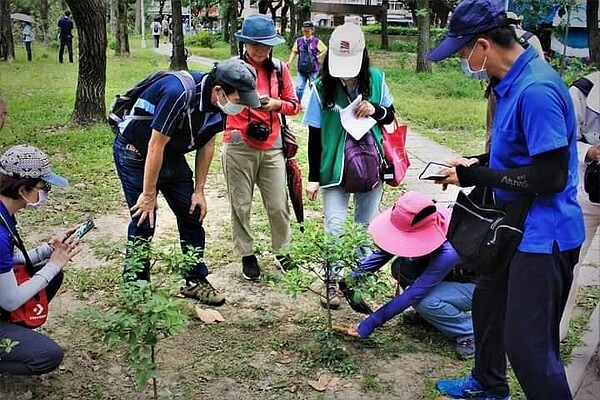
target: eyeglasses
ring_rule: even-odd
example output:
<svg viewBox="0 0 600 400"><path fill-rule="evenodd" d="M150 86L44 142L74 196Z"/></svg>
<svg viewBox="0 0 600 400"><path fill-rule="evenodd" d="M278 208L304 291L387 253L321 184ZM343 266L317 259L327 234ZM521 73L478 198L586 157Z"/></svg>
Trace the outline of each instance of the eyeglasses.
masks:
<svg viewBox="0 0 600 400"><path fill-rule="evenodd" d="M43 186L34 186L33 189L39 190L43 190L47 192L50 192L52 188L51 184L47 183L49 182L42 181Z"/></svg>

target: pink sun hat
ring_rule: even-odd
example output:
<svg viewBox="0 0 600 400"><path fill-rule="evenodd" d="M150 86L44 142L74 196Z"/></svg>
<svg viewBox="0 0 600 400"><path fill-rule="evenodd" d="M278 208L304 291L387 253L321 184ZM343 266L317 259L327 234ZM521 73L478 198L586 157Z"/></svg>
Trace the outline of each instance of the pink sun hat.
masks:
<svg viewBox="0 0 600 400"><path fill-rule="evenodd" d="M449 211L446 207L437 206L430 197L424 194L410 191L406 193L395 202L394 206L379 214L369 225L368 230L374 242L382 249L397 256L408 257L417 257L429 254L445 242L449 221Z"/></svg>

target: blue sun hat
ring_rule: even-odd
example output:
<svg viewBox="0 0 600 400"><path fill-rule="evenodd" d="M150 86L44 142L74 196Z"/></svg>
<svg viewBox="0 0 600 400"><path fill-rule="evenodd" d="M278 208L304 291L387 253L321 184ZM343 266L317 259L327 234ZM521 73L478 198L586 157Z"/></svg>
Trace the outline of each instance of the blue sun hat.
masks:
<svg viewBox="0 0 600 400"><path fill-rule="evenodd" d="M265 15L261 14L251 14L244 18L241 30L235 33L235 37L239 42L246 43L273 46L284 43L285 39L281 36L277 34L273 20Z"/></svg>
<svg viewBox="0 0 600 400"><path fill-rule="evenodd" d="M501 3L497 0L463 0L456 8L451 16L447 34L443 40L426 56L430 61L439 61L448 58L458 51L468 43L477 35L495 28L508 25L507 17Z"/></svg>

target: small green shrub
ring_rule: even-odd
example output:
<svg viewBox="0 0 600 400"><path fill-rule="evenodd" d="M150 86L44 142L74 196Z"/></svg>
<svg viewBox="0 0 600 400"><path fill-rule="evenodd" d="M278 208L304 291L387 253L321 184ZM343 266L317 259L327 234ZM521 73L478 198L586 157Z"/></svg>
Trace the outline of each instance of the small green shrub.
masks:
<svg viewBox="0 0 600 400"><path fill-rule="evenodd" d="M416 53L417 51L417 42L415 41L399 40L394 40L389 43L391 52L392 51L394 51L408 53Z"/></svg>
<svg viewBox="0 0 600 400"><path fill-rule="evenodd" d="M198 47L207 48L213 48L215 44L215 36L209 31L199 31L199 32L191 36L187 39L189 45Z"/></svg>

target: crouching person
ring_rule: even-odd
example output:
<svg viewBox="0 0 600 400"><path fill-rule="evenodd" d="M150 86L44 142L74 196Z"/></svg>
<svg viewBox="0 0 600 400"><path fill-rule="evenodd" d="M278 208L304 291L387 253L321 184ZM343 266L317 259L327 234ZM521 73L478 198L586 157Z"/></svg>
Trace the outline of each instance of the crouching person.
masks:
<svg viewBox="0 0 600 400"><path fill-rule="evenodd" d="M352 273L352 277L357 280L366 273L373 273L394 257L399 256L392 265L392 274L405 290L371 314L357 326L349 328L348 334L366 339L375 329L402 312L412 306L418 315L435 327L444 335L456 342L456 352L461 359L473 358L475 351L473 336L473 327L470 313L473 293L475 286L473 276L458 268L460 264L460 258L446 237L449 221L449 210L438 206L426 195L415 192L407 192L392 207L375 218L368 228L374 242L383 250L369 256L361 263L361 267ZM369 308L352 303L353 296L341 284L342 289L352 308L358 311L368 312Z"/></svg>
<svg viewBox="0 0 600 400"><path fill-rule="evenodd" d="M36 208L42 206L46 201L52 186L67 186L67 180L51 172L48 158L43 152L36 148L26 145L18 145L7 150L0 159L0 374L5 373L16 375L38 375L50 372L59 366L63 358L63 350L51 339L32 329L43 324L47 315L47 303L57 294L63 279L62 268L79 252L78 241L71 237L73 229L55 237L48 243L27 252L17 230L16 213L25 208Z"/></svg>

